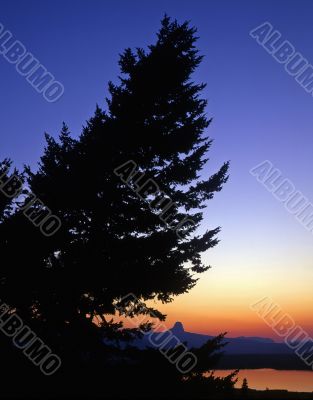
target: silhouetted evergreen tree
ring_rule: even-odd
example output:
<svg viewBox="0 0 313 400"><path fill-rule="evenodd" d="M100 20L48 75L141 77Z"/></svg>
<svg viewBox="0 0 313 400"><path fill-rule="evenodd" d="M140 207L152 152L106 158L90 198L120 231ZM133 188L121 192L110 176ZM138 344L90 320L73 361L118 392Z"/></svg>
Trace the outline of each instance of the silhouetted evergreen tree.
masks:
<svg viewBox="0 0 313 400"><path fill-rule="evenodd" d="M2 295L62 357L72 365L78 360L88 360L103 356L102 338L104 333L109 337L122 334L120 327L106 316L115 312L118 303L121 316L129 311L129 303L123 298L132 292L138 300L132 301L133 312L157 315L162 320L165 316L149 307L143 309L139 303L154 299L169 303L174 297L190 290L198 279L197 275L210 267L202 263L200 254L216 245L219 227L200 234L195 233L203 218L201 210L227 180L228 162L210 177L207 167L207 154L212 142L205 131L211 121L205 116L206 100L200 97L205 84L192 82L192 75L202 60L195 45L197 31L186 23L180 24L165 17L155 43L146 49L125 50L119 61L121 76L118 84L110 83L106 112L97 107L94 115L87 123L78 139L73 138L64 124L58 141L46 134L47 143L37 172L25 167L28 188L62 220L62 227L54 236L46 237L26 219L21 210L11 210L11 215L1 226L0 252L11 258L10 269L2 268ZM151 177L165 195L156 198L150 205L151 194L140 190L143 200L113 171L132 159L138 167L137 177L144 173L140 180L132 184L135 189ZM163 216L168 218L171 228L160 219L159 215L171 198L173 204ZM185 219L193 220L194 224L186 224L177 232L172 228ZM131 338L139 333L133 330L123 334ZM93 322L98 317L97 327ZM128 174L124 169L122 177Z"/></svg>
<svg viewBox="0 0 313 400"><path fill-rule="evenodd" d="M248 386L248 382L246 378L244 378L243 381L241 389L241 391L243 395L247 395L249 389Z"/></svg>
<svg viewBox="0 0 313 400"><path fill-rule="evenodd" d="M121 55L120 62L122 76L120 85L109 84L111 96L108 100L108 112L104 112L98 107L94 116L89 121L78 141L72 140L65 126L62 131L59 142L47 136L47 147L41 161L39 171L32 175L28 169L30 188L62 219L62 231L49 241L50 263L48 284L43 297L50 300L46 305L38 298L39 307L43 316L59 307L59 318L69 323L78 320L114 312L114 303L131 292L142 302L154 298L168 303L174 296L184 293L193 287L197 280L195 273L205 272L209 267L201 262L200 254L217 243L216 235L219 228L208 231L201 235L193 234L203 218L200 210L227 179L227 163L217 173L209 177L204 169L207 160L206 155L211 143L204 131L210 122L205 115L206 100L199 98L204 85L193 83L190 78L202 58L195 47L195 29L189 27L187 23L180 25L165 16L156 44L149 46L148 52L138 48L134 54L129 48ZM145 175L144 179L153 178L164 192L174 203L171 208L171 224L176 225L185 217L191 218L197 225L181 231L181 239L160 220L158 206L151 210L147 202L141 200L113 171L129 160L134 160ZM206 179L198 178L201 170ZM58 283L50 287L55 278Z"/></svg>

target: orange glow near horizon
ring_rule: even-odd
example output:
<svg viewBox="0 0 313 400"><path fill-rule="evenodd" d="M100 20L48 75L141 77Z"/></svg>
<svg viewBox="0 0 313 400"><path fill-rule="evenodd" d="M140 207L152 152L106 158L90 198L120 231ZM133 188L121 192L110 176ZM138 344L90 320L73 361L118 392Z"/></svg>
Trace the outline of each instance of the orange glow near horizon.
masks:
<svg viewBox="0 0 313 400"><path fill-rule="evenodd" d="M300 226L296 230L292 218L290 222L290 230L286 230L284 237L275 230L275 224L270 229L267 223L263 226L259 224L258 229L251 229L253 222L252 216L246 216L245 220L240 220L240 233L237 229L237 224L233 222L231 227L225 227L219 235L221 240L217 247L210 250L204 254L203 259L205 263L213 266L210 270L200 275L196 286L188 293L178 296L170 304L151 303L150 305L167 315L166 320L163 325L169 330L177 320L182 322L186 331L211 335L217 335L226 331L228 337L249 336L258 336L271 338L277 341L283 341L250 307L264 297L269 297L280 306L283 312L287 314L312 337L313 331L311 312L313 305L312 287L313 277L313 266L311 260L313 237ZM252 231L250 236L241 236L241 231ZM241 242L243 242L245 250L239 251Z"/></svg>
<svg viewBox="0 0 313 400"><path fill-rule="evenodd" d="M304 280L304 272L288 276L284 275L283 269L277 268L274 272L269 268L240 269L241 275L237 271L225 273L225 268L215 268L211 269L201 276L196 286L190 292L175 298L173 302L168 304L151 304L168 316L164 324L169 330L177 320L182 322L186 331L206 334L214 336L226 331L228 337L247 336L258 336L271 338L278 342L284 339L280 337L249 307L264 297L269 297L280 306L283 313L288 315L310 335L313 335L311 316L313 301L311 284L313 275L311 269L305 272L306 276Z"/></svg>
<svg viewBox="0 0 313 400"><path fill-rule="evenodd" d="M282 291L278 281L273 278L271 282L259 280L253 280L253 277L245 277L250 282L238 282L234 276L228 276L228 280L217 278L219 273L214 274L211 270L204 274L196 286L190 292L177 297L170 304L163 304L156 302L147 304L166 314L166 319L158 330L170 329L178 321L183 323L185 331L205 334L214 336L227 331L227 337L250 336L258 336L271 338L277 341L284 341L263 320L250 306L267 296L280 306L283 314L287 314L311 336L313 332L311 320L311 312L313 305L313 297L310 295L311 291L310 280L297 286L297 281L289 282L285 279L284 284L290 290ZM132 327L132 322L127 322L125 326Z"/></svg>

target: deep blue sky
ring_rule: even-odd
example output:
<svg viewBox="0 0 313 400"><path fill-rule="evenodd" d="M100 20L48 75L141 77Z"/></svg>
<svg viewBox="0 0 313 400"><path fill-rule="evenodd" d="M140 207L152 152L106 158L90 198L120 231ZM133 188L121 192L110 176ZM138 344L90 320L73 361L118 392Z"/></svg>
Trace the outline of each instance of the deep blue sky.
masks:
<svg viewBox="0 0 313 400"><path fill-rule="evenodd" d="M243 1L183 0L151 1L61 0L30 1L1 0L0 22L15 35L65 87L65 93L57 103L47 103L4 58L0 56L1 95L0 144L0 158L10 156L19 168L24 162L35 166L42 152L44 144L44 131L56 137L64 120L76 136L84 123L92 115L96 103L104 107L108 80L116 80L118 55L125 47L143 47L154 41L159 22L165 12L180 21L189 20L198 28L200 49L205 58L194 79L208 83L204 95L209 99L208 114L215 118L208 132L215 140L211 153L212 165L216 166L225 160L231 160L231 178L225 189L208 208L206 227L222 225L221 244L208 257L216 267L205 284L221 285L221 280L227 276L239 282L244 274L246 280L245 286L250 288L243 303L248 307L252 292L262 295L274 295L283 303L289 294L280 288L264 293L271 282L286 279L294 284L295 296L312 287L312 264L309 258L312 254L313 236L303 229L284 209L248 172L251 167L268 158L313 202L313 171L313 97L305 92L284 70L281 66L249 36L249 31L267 20L313 64L313 1ZM259 291L255 288L255 281L265 282Z"/></svg>

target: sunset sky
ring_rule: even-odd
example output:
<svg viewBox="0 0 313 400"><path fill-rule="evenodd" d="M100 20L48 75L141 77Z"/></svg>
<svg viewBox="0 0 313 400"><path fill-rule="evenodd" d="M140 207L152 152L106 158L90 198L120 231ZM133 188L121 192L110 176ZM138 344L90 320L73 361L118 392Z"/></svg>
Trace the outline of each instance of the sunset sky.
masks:
<svg viewBox="0 0 313 400"><path fill-rule="evenodd" d="M0 22L37 57L65 87L65 93L57 103L48 103L18 74L13 66L1 57L0 68L2 89L0 131L1 139L0 158L11 157L20 169L25 162L35 167L43 149L45 131L56 137L64 120L76 137L84 123L93 113L96 103L105 108L108 80L116 81L118 73L118 56L125 47L144 47L154 41L159 22L165 12L180 21L189 20L198 28L200 52L206 57L193 79L208 83L203 95L209 99L207 114L214 119L207 133L215 140L210 153L211 161L203 172L203 177L209 177L224 161L231 160L230 180L221 192L210 202L206 211L202 230L221 226L220 243L204 255L204 260L213 267L200 277L198 284L191 292L176 299L173 303L160 308L169 315L165 324L169 327L178 320L184 323L186 330L211 334L229 331L229 336L256 335L276 338L275 333L248 307L262 297L270 296L307 331L313 335L311 312L313 305L312 285L313 281L313 234L309 232L249 173L250 169L264 160L269 160L313 203L313 156L313 98L249 35L249 31L268 20L309 62L313 64L312 2L305 2L299 7L295 1L199 1L151 1L137 0L127 1L75 0L47 2L34 1L20 2L18 14L14 2L2 0Z"/></svg>

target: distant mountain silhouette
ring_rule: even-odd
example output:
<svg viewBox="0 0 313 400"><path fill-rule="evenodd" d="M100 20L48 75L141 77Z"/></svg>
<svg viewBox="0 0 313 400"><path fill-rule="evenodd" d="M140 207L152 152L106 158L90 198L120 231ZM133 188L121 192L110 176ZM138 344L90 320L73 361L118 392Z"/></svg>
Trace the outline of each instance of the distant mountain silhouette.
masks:
<svg viewBox="0 0 313 400"><path fill-rule="evenodd" d="M272 354L292 354L292 351L283 343L278 343L269 338L255 337L245 337L241 336L236 338L225 338L225 340L228 344L223 350L225 354ZM164 333L164 339L170 332L189 348L195 347L199 347L209 340L214 338L214 336L189 332L186 332L182 323L180 322L176 322L173 327ZM149 336L153 339L159 336L161 332L156 332L151 335L145 335L142 339L135 341L134 345L141 348L150 347L157 347L152 344Z"/></svg>

